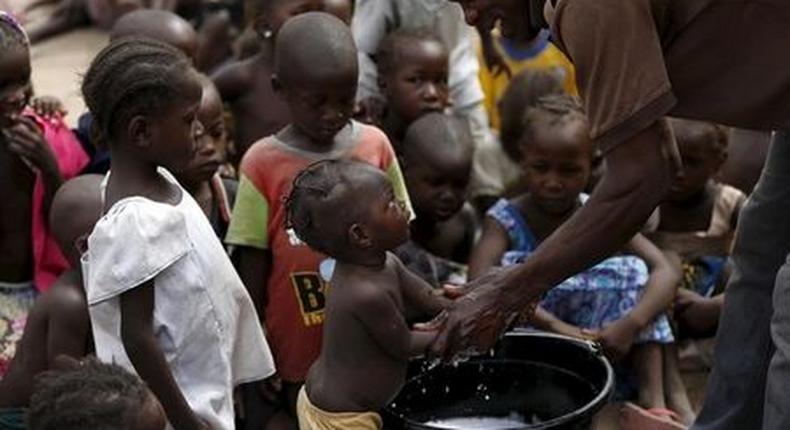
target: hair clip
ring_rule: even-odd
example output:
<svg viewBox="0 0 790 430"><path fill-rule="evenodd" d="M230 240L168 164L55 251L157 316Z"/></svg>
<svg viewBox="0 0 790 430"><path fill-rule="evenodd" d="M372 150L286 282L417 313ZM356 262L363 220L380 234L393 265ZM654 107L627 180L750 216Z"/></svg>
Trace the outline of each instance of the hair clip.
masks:
<svg viewBox="0 0 790 430"><path fill-rule="evenodd" d="M30 41L26 32L19 22L9 13L5 11L0 10L0 21L4 22L17 32L23 37L25 45L28 46L30 45Z"/></svg>

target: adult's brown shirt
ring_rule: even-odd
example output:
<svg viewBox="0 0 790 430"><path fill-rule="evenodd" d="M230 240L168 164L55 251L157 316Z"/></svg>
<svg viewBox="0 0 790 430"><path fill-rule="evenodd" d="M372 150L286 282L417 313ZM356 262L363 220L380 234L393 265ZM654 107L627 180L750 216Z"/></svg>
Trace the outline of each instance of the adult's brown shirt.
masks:
<svg viewBox="0 0 790 430"><path fill-rule="evenodd" d="M628 139L665 115L704 120L745 128L762 129L790 129L790 0L557 0L552 28L556 41L575 65L579 87L591 125L591 133L605 151Z"/></svg>

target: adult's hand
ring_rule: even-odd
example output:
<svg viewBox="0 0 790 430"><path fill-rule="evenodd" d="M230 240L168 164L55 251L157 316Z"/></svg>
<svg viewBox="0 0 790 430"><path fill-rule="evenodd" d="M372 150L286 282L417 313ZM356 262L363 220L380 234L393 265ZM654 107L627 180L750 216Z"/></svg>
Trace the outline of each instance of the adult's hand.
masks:
<svg viewBox="0 0 790 430"><path fill-rule="evenodd" d="M450 360L459 352L466 353L481 353L490 350L499 338L516 319L528 320L534 313L538 301L544 289L533 286L521 286L515 295L511 289L513 284L509 279L519 266L515 266L487 274L464 286L465 294L452 303L448 309L428 325L439 329L439 333L429 349L429 356Z"/></svg>

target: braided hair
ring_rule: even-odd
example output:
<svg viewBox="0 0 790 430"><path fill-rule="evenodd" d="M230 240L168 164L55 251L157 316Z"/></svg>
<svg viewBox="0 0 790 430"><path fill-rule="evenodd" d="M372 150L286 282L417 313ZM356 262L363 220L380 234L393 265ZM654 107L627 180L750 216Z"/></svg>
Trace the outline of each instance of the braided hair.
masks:
<svg viewBox="0 0 790 430"><path fill-rule="evenodd" d="M185 85L196 73L192 68L190 60L180 51L173 47L160 41L143 37L130 37L116 40L106 47L96 56L83 80L82 91L85 102L94 118L92 133L92 139L99 145L103 145L117 138L117 132L133 117L139 115L153 116L167 108L174 102L180 100Z"/></svg>
<svg viewBox="0 0 790 430"><path fill-rule="evenodd" d="M102 363L95 359L88 359L76 368L64 371L49 371L36 378L35 387L27 414L28 428L32 430L78 430L127 429L133 426L149 395L145 384L137 377L116 364Z"/></svg>
<svg viewBox="0 0 790 430"><path fill-rule="evenodd" d="M524 138L527 137L530 142L534 136L537 129L541 126L556 127L565 125L574 121L580 121L587 122L587 118L578 97L561 94L557 95L550 95L542 97L534 104L525 111L522 121L523 130L520 141L525 142Z"/></svg>
<svg viewBox="0 0 790 430"><path fill-rule="evenodd" d="M348 230L354 222L361 220L368 209L366 205L354 200L357 196L354 178L366 169L376 169L367 163L342 159L329 159L319 161L310 165L297 175L292 184L292 188L285 202L286 214L286 227L292 229L298 238L316 251L337 258L342 258L350 249Z"/></svg>
<svg viewBox="0 0 790 430"><path fill-rule="evenodd" d="M17 20L12 17L9 13L0 10L0 52L5 52L14 49L27 49L29 46L29 40L27 34Z"/></svg>

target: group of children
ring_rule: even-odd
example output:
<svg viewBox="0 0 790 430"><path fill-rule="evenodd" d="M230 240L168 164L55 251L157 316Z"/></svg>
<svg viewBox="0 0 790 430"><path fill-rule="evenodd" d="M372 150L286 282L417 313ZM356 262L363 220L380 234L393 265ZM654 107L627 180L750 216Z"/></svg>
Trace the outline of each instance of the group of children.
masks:
<svg viewBox="0 0 790 430"><path fill-rule="evenodd" d="M436 333L417 324L439 315L457 293L446 284L461 285L499 267L521 263L585 202L603 165L572 85L572 68L541 34L533 47L514 47L498 35L483 38L488 50L530 58L547 50L560 66L528 67L492 80L497 148L506 163L507 188L471 200L468 192L478 152L467 120L448 114L451 58L443 41L426 29L397 29L384 38L375 59L383 101L357 109L358 55L349 25L354 9L353 0L265 0L249 6L248 27L257 41L203 76L196 69L198 34L173 12L138 10L116 20L110 44L96 56L83 78L82 91L88 110L73 134L58 112L34 104L30 78L30 46L25 32L13 17L0 11L0 194L8 208L0 219L0 368L0 428L118 428L118 422L135 422L141 428L228 429L232 428L303 429L382 428L381 409L391 402L406 380L408 360L426 353ZM598 342L624 371L622 395L634 398L623 413L623 425L642 429L645 422L681 429L695 417L678 370L677 339L713 335L724 294L720 287L728 273L726 259L745 194L713 179L727 157L727 131L714 124L667 119L680 149L685 172L646 227L622 251L559 285L544 296L529 327Z"/></svg>

